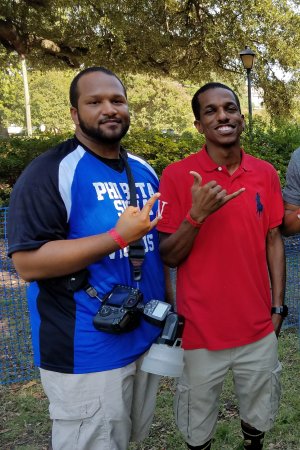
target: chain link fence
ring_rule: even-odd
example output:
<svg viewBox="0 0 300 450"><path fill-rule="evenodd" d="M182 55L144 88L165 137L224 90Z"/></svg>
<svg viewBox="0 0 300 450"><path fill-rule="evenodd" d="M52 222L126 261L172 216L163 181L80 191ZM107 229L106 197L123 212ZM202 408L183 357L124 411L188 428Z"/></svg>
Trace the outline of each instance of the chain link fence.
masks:
<svg viewBox="0 0 300 450"><path fill-rule="evenodd" d="M5 384L19 382L34 379L38 377L38 372L33 363L31 336L29 317L26 298L26 283L19 278L13 266L11 259L7 257L7 239L6 228L8 208L0 208L0 384ZM297 327L299 332L300 296L300 235L294 237L284 238L287 261L287 276L286 303L289 307L289 315L284 323L284 329L291 327ZM173 283L175 283L176 271L172 270L171 273Z"/></svg>

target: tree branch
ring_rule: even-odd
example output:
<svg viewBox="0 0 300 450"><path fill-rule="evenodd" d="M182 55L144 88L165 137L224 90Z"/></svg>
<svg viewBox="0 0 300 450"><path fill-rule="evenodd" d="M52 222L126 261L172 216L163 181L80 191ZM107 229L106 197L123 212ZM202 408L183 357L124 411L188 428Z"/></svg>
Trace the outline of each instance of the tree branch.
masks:
<svg viewBox="0 0 300 450"><path fill-rule="evenodd" d="M0 39L3 44L7 49L11 51L15 50L19 54L26 54L28 50L27 45L27 39L22 36L17 29L15 25L14 26L8 18L6 21L0 18Z"/></svg>

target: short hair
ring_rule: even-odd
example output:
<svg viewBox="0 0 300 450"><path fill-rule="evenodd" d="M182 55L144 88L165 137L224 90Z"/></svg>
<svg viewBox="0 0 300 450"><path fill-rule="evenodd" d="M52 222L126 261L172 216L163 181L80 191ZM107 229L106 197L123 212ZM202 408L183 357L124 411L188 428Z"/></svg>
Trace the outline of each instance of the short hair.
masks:
<svg viewBox="0 0 300 450"><path fill-rule="evenodd" d="M125 97L127 98L127 94L126 89L123 83L120 79L115 73L110 70L100 66L94 66L85 69L78 73L74 78L71 83L70 88L69 95L71 106L75 107L76 109L78 106L78 100L79 96L78 89L78 82L82 76L83 76L88 73L97 72L105 73L106 74L115 77L121 84L124 90Z"/></svg>
<svg viewBox="0 0 300 450"><path fill-rule="evenodd" d="M228 90L232 93L236 101L236 103L241 114L241 108L239 99L237 95L231 88L224 84L217 82L211 82L204 85L199 89L197 91L194 95L191 102L192 106L192 109L196 120L200 120L200 103L198 97L200 94L208 90L213 89L220 88Z"/></svg>

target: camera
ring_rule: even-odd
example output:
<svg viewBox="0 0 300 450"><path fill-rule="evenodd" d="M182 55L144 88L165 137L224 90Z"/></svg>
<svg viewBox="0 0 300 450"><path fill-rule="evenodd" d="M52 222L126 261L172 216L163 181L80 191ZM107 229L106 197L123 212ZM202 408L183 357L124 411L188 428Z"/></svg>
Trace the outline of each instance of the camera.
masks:
<svg viewBox="0 0 300 450"><path fill-rule="evenodd" d="M128 286L116 285L110 293L106 295L102 301L102 306L93 319L93 323L96 329L110 333L120 333L130 331L136 328L139 324L141 315L143 308L143 295L139 290Z"/></svg>
<svg viewBox="0 0 300 450"><path fill-rule="evenodd" d="M116 285L109 294L106 295L102 301L102 306L94 318L93 323L96 329L110 333L117 334L134 330L139 324L142 316L148 321L158 326L162 326L166 319L171 309L171 305L167 303L157 300L150 300L145 306L143 302L143 295L140 290L128 286L120 285Z"/></svg>
<svg viewBox="0 0 300 450"><path fill-rule="evenodd" d="M118 334L134 330L139 324L142 316L147 321L163 328L157 342L152 345L142 363L141 370L159 375L175 377L181 376L184 364L183 361L183 355L184 351L181 347L181 340L184 324L184 318L171 310L171 305L165 302L153 299L148 302L144 305L143 300L143 296L140 290L128 286L116 285L109 294L106 295L102 301L102 306L94 318L93 323L96 329L102 331L109 333Z"/></svg>

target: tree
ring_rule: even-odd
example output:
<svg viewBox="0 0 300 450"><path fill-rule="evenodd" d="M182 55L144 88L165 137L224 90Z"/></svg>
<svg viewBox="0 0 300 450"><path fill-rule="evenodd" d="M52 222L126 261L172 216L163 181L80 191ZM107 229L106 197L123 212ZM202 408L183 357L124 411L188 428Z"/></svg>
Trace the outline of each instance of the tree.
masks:
<svg viewBox="0 0 300 450"><path fill-rule="evenodd" d="M66 66L77 68L81 65L99 64L107 66L121 74L139 72L169 76L179 80L188 80L197 83L214 78L227 79L233 87L238 87L244 73L237 53L248 44L257 54L253 84L264 89L267 107L277 114L285 113L292 104L292 99L298 91L299 82L298 63L300 55L300 31L299 0L222 0L120 0L116 3L109 0L82 0L78 3L71 0L0 0L0 42L7 52L15 51L26 56L27 61L34 67ZM276 67L288 72L291 77L289 82L280 81ZM278 87L279 93L274 92L274 86Z"/></svg>
<svg viewBox="0 0 300 450"><path fill-rule="evenodd" d="M11 124L24 125L25 121L24 96L23 95L23 84L21 72L21 67L18 68L18 59L11 54L7 65L6 63L6 67L2 67L0 71L0 128L5 129ZM1 54L0 56L0 63L1 61Z"/></svg>
<svg viewBox="0 0 300 450"><path fill-rule="evenodd" d="M33 125L39 128L41 124L45 125L47 131L50 131L55 133L70 130L73 128L69 111L70 107L68 94L71 81L75 74L73 70L50 70L46 72L36 71L32 70L29 74L29 86L31 94L31 105Z"/></svg>
<svg viewBox="0 0 300 450"><path fill-rule="evenodd" d="M150 129L161 131L180 133L188 129L193 128L193 123L194 119L191 107L191 97L189 94L189 88L169 78L155 78L148 75L135 74L135 75L130 74L124 78L127 89L132 121L132 127Z"/></svg>

